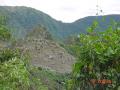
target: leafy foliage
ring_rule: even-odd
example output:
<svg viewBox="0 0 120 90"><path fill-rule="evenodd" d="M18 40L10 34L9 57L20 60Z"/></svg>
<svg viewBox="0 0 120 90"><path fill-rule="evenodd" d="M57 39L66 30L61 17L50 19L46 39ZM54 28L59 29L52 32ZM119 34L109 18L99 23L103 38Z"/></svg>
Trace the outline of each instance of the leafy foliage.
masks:
<svg viewBox="0 0 120 90"><path fill-rule="evenodd" d="M5 21L6 23L6 17L2 15L0 15L0 40L5 40L3 41L8 40L11 38L11 35L9 30L8 27L7 28Z"/></svg>
<svg viewBox="0 0 120 90"><path fill-rule="evenodd" d="M0 56L0 61L1 63L7 61L11 60L11 59L16 57L20 57L19 54L19 50L15 50L7 49L3 49L2 51L1 49Z"/></svg>
<svg viewBox="0 0 120 90"><path fill-rule="evenodd" d="M0 65L0 90L18 90L22 89L24 90L28 89L30 85L29 72L27 70L26 65L24 61L25 61L25 58L20 58L20 53L16 50L7 49L3 49L2 51L1 49L0 56L0 62L1 60Z"/></svg>
<svg viewBox="0 0 120 90"><path fill-rule="evenodd" d="M104 32L97 32L93 31L95 30L97 26L96 21L88 30L88 34L81 34L79 38L78 39L79 43L78 41L75 45L71 45L71 47L76 53L77 58L78 56L78 61L74 64L73 71L73 73L72 86L71 86L73 90L75 90L78 88L81 90L81 88L84 87L82 90L89 90L87 89L85 89L85 87L87 88L87 84L89 89L91 88L95 88L94 89L101 90L101 87L104 87L105 89L112 90L117 90L120 85L120 30L117 28L110 27ZM103 85L100 87L98 86L101 86L98 84L97 83L94 87L91 82L89 82L93 79L98 79L96 80L105 79L112 80L112 84L107 85ZM98 87L100 89L97 89ZM93 87L91 87L92 85Z"/></svg>
<svg viewBox="0 0 120 90"><path fill-rule="evenodd" d="M20 59L15 57L16 58L13 58L7 62L1 63L0 66L0 90L22 90L20 89L27 90L29 88L30 84L29 74L25 66L25 63L21 60Z"/></svg>
<svg viewBox="0 0 120 90"><path fill-rule="evenodd" d="M4 26L0 26L0 40L5 40L3 41L8 40L11 38L11 35L9 31L7 30L9 29Z"/></svg>
<svg viewBox="0 0 120 90"><path fill-rule="evenodd" d="M29 90L27 89L31 90L35 89L36 90L47 90L47 87L42 84L39 78L37 78L33 76L32 75L30 72L33 72L34 67L31 67L29 64L27 57L23 56L21 56L20 52L18 50L4 49L2 51L1 49L0 56L0 61L1 59L0 66L0 90L19 90L23 89L24 90Z"/></svg>

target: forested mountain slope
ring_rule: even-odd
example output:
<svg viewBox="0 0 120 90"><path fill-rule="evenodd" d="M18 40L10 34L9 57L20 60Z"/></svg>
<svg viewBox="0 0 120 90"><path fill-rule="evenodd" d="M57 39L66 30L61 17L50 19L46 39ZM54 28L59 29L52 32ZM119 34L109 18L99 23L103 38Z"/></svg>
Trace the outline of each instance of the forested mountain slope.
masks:
<svg viewBox="0 0 120 90"><path fill-rule="evenodd" d="M108 27L111 23L112 19L113 19L118 22L120 21L120 15L109 15L105 16L104 21L102 16L91 16L83 18L71 23L64 23L60 21L58 21L54 19L48 15L38 10L32 8L20 6L12 7L14 6L0 6L0 15L2 14L6 16L7 18L7 25L10 27L12 34L20 38L24 36L35 27L39 25L46 27L48 31L52 34L53 38L58 40L62 40L67 37L71 35L77 34L80 33L85 33L87 28L91 25L94 20L97 20L102 27L104 28ZM102 30L104 30L103 28Z"/></svg>

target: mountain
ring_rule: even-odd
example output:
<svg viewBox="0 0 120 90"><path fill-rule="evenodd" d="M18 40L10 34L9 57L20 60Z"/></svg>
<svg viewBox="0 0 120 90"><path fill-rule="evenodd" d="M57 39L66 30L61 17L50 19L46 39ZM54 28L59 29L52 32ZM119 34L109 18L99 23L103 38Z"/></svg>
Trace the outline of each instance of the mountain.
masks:
<svg viewBox="0 0 120 90"><path fill-rule="evenodd" d="M75 62L75 58L71 55L63 48L58 44L49 38L50 36L48 32L49 31L44 30L44 28L40 27L38 27L33 30L34 31L29 32L27 36L24 40L25 41L18 41L16 45L15 46L21 50L23 54L27 52L30 54L31 59L30 61L33 66L40 67L50 70L55 71L59 73L70 73L72 69L72 66Z"/></svg>
<svg viewBox="0 0 120 90"><path fill-rule="evenodd" d="M103 28L102 30L103 30L111 24L112 19L113 19L118 22L120 21L120 15L107 15L105 16L105 20L103 20L103 16L91 16L83 18L71 23L66 23L59 21L58 21L54 19L48 15L40 11L29 7L19 6L0 6L0 15L5 15L7 18L7 24L11 31L13 35L19 38L26 36L26 34L30 31L35 27L39 25L46 27L46 28L50 33L54 39L58 40L62 40L67 37L71 35L77 34L80 33L85 33L87 28L91 25L94 20L97 20L99 23Z"/></svg>

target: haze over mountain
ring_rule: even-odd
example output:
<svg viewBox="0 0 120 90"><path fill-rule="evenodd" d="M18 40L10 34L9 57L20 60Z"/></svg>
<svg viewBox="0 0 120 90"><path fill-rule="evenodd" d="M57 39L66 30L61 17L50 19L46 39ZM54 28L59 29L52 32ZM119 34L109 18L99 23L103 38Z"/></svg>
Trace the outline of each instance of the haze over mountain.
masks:
<svg viewBox="0 0 120 90"><path fill-rule="evenodd" d="M8 16L7 17L7 24L11 30L12 34L15 36L20 38L23 37L30 31L35 27L39 25L46 27L47 29L53 37L53 38L58 40L62 40L67 37L71 35L75 35L81 33L85 33L87 28L91 25L94 20L98 20L100 26L104 27L103 28L102 30L103 30L111 24L111 20L113 19L118 22L120 21L120 15L106 15L105 18L104 22L103 20L103 16L91 16L80 19L72 23L66 23L59 21L58 21L46 14L38 10L36 10L32 8L20 6L0 6L0 14Z"/></svg>

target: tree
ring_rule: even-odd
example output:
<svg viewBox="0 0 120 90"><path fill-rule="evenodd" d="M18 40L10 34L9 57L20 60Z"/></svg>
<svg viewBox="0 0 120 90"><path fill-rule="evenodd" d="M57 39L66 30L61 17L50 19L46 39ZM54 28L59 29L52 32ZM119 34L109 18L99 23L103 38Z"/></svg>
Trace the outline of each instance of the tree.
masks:
<svg viewBox="0 0 120 90"><path fill-rule="evenodd" d="M93 26L89 28L88 33L89 34L81 34L79 38L79 43L76 44L70 47L75 51L78 58L78 61L74 64L73 71L72 85L71 89L76 90L77 90L78 87L81 90L87 90L91 88L93 88L96 90L102 90L102 88L110 90L117 90L120 85L120 31L118 28L114 28L110 27L104 32L95 32L96 26L95 22ZM95 84L94 86L92 82L91 82L93 79L98 80L103 80L103 79L107 80L111 80L112 82L112 84ZM88 87L87 89L85 88ZM98 88L100 89L97 89Z"/></svg>
<svg viewBox="0 0 120 90"><path fill-rule="evenodd" d="M5 16L1 16L0 14L0 40L7 41L5 40L10 40L11 36L11 35L8 28L6 24L6 17Z"/></svg>

